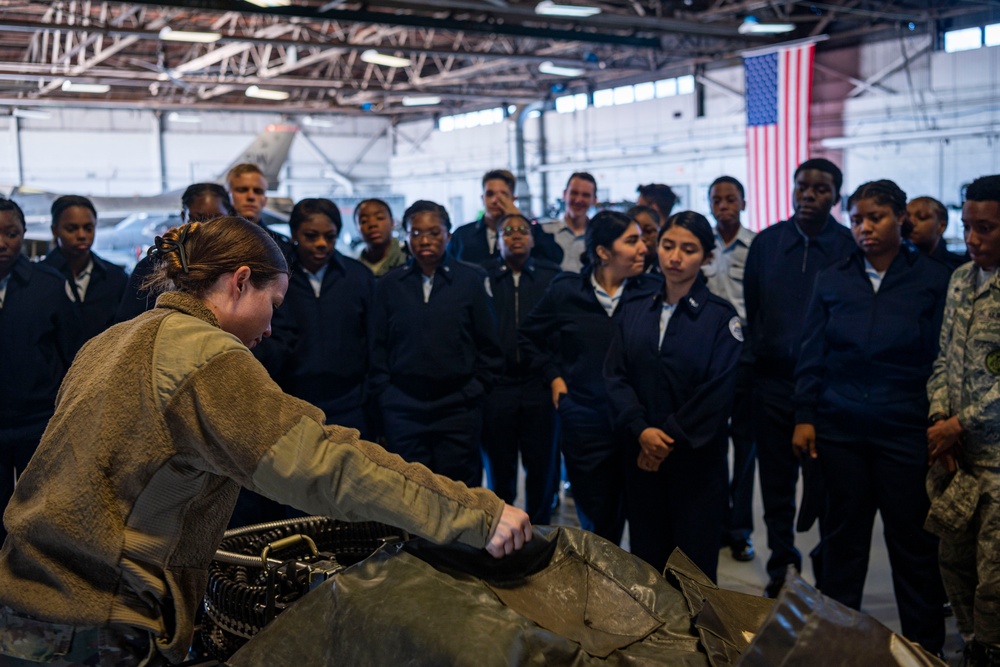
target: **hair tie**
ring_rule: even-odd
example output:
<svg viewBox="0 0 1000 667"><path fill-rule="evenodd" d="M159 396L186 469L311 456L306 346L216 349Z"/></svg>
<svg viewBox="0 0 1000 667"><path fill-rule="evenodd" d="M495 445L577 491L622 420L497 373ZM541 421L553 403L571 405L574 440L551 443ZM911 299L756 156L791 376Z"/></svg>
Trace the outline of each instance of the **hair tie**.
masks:
<svg viewBox="0 0 1000 667"><path fill-rule="evenodd" d="M168 239L158 236L154 239L156 253L161 256L165 253L170 252L177 252L182 266L182 269L185 274L189 273L186 251L184 244L190 227L186 224L179 234L177 239Z"/></svg>

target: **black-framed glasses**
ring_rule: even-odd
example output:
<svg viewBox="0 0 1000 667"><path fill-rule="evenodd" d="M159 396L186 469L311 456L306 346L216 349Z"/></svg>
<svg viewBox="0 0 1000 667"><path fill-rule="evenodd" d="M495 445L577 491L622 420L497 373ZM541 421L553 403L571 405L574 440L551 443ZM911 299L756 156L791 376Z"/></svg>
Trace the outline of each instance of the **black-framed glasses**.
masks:
<svg viewBox="0 0 1000 667"><path fill-rule="evenodd" d="M526 225L517 225L515 226L504 226L502 229L502 235L505 237L511 237L516 235L525 236L530 236L530 228Z"/></svg>
<svg viewBox="0 0 1000 667"><path fill-rule="evenodd" d="M409 230L408 234L411 239L417 239L422 237L426 237L432 239L439 239L443 234L442 228L435 228L430 230L424 231L413 229Z"/></svg>

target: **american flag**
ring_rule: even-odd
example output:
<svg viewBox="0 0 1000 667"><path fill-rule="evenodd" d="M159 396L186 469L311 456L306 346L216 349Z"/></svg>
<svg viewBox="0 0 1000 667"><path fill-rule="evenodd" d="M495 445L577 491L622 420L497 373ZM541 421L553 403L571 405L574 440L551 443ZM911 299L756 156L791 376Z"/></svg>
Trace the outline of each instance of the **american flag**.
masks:
<svg viewBox="0 0 1000 667"><path fill-rule="evenodd" d="M793 211L792 205L793 175L795 168L809 157L808 149L812 74L815 43L807 43L744 58L746 84L748 183L746 195L750 216L750 228L758 230L790 217Z"/></svg>

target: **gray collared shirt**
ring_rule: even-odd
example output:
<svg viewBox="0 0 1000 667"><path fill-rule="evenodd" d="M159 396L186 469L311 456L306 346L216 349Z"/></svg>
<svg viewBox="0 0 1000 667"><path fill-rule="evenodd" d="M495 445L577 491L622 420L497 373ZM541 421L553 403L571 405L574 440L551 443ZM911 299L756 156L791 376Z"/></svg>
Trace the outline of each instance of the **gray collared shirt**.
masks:
<svg viewBox="0 0 1000 667"><path fill-rule="evenodd" d="M718 231L715 232L716 245L711 262L703 268L710 291L730 302L737 311L742 324L746 325L746 313L743 288L744 271L749 248L756 234L741 225L737 235L729 245L725 245Z"/></svg>

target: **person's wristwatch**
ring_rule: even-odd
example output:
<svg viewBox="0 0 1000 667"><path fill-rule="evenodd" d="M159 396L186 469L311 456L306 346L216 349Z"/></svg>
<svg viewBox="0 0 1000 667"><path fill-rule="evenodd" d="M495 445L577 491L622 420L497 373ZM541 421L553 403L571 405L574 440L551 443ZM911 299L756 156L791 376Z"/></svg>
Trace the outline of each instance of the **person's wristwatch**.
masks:
<svg viewBox="0 0 1000 667"><path fill-rule="evenodd" d="M928 421L928 425L932 426L938 422L948 419L948 416L942 413L934 413L929 417Z"/></svg>

